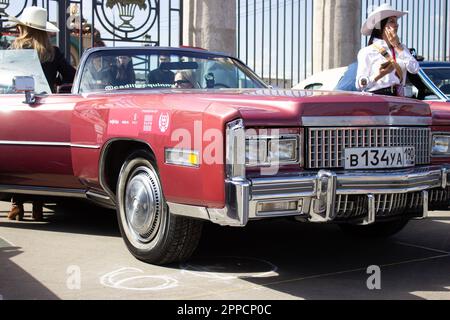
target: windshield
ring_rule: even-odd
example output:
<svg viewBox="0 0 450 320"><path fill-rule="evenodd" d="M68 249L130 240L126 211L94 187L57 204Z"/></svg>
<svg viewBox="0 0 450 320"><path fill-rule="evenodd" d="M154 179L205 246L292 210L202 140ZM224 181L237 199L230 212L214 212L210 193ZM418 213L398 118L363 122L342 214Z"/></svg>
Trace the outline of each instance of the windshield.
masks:
<svg viewBox="0 0 450 320"><path fill-rule="evenodd" d="M183 89L213 89L236 88L263 88L267 87L251 70L235 59L224 56L218 56L206 53L178 51L145 50L123 49L125 50L102 50L91 53L83 66L83 70L79 87L80 92L117 91L131 89L162 89L166 88Z"/></svg>
<svg viewBox="0 0 450 320"><path fill-rule="evenodd" d="M40 93L51 93L51 91L42 69L36 50L25 50L0 50L0 94L12 94L16 93L12 86L14 77L19 76L32 76L35 81L35 92Z"/></svg>
<svg viewBox="0 0 450 320"><path fill-rule="evenodd" d="M450 96L450 66L448 67L435 67L423 68L424 71L427 75L442 92L448 96Z"/></svg>

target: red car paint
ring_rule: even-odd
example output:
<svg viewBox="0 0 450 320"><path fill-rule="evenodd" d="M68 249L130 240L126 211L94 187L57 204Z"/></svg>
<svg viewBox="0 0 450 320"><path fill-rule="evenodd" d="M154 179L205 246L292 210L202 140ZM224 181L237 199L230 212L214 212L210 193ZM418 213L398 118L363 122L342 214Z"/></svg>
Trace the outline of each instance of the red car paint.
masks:
<svg viewBox="0 0 450 320"><path fill-rule="evenodd" d="M99 179L99 164L102 150L109 141L116 139L132 139L147 143L154 152L166 200L171 202L217 208L222 208L225 204L224 182L225 178L224 154L220 163L208 164L202 163L198 169L164 164L164 148L175 147L181 141L171 138L181 129L189 133L193 149L204 151L211 143L205 135L209 129L219 130L224 138L226 122L242 117L247 128L291 128L298 130L302 125L302 116L326 117L335 116L346 117L373 116L409 116L432 117L427 104L409 99L351 94L300 91L252 90L182 91L178 90L148 91L134 91L123 93L113 93L91 94L84 96L74 94L64 95L51 95L38 99L38 104L31 106L23 103L23 95L2 96L0 141L37 141L67 143L66 147L42 147L0 146L0 184L81 189L102 189ZM223 139L217 143L223 147L225 143ZM100 147L90 149L85 146Z"/></svg>

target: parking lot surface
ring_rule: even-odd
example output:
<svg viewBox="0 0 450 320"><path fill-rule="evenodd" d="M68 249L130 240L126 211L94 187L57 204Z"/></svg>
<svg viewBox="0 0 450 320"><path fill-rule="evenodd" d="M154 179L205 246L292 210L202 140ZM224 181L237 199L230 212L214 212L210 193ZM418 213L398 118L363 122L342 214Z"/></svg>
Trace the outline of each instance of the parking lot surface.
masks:
<svg viewBox="0 0 450 320"><path fill-rule="evenodd" d="M450 212L432 212L430 218L424 221L413 221L396 236L383 240L364 240L346 236L336 225L323 225L303 224L287 219L255 222L242 229L222 227L206 223L200 245L190 262L161 267L147 264L137 260L128 252L121 238L114 212L82 203L46 204L44 222L31 221L30 204L26 205L26 221L20 222L6 220L9 203L0 201L0 299L174 299L178 300L203 299L233 300L250 299L262 300L295 299L450 299Z"/></svg>

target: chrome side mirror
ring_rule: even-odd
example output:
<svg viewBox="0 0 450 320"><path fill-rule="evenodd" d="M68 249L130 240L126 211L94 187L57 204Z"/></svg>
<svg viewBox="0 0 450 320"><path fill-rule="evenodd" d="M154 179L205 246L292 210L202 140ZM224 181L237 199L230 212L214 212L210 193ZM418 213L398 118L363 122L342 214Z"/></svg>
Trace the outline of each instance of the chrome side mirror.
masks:
<svg viewBox="0 0 450 320"><path fill-rule="evenodd" d="M16 93L19 93L24 92L25 94L25 99L24 103L26 103L30 105L36 103L35 90L35 81L33 77L31 76L17 76L13 78L13 88Z"/></svg>

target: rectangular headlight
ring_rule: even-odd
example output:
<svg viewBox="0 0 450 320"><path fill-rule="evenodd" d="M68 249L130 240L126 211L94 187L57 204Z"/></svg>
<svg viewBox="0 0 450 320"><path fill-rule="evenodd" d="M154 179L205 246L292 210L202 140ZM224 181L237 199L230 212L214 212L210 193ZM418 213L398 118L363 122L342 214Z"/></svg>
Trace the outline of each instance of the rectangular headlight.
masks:
<svg viewBox="0 0 450 320"><path fill-rule="evenodd" d="M433 135L432 144L432 155L437 156L441 156L446 155L450 156L450 135L445 135L435 134L437 135Z"/></svg>
<svg viewBox="0 0 450 320"><path fill-rule="evenodd" d="M269 141L269 147L268 149L269 157L268 157L271 163L275 163L298 162L298 138L287 138L285 139L274 139Z"/></svg>
<svg viewBox="0 0 450 320"><path fill-rule="evenodd" d="M300 147L300 135L290 134L289 135L275 136L250 136L246 138L246 166L270 166L276 164L295 164L300 162Z"/></svg>

